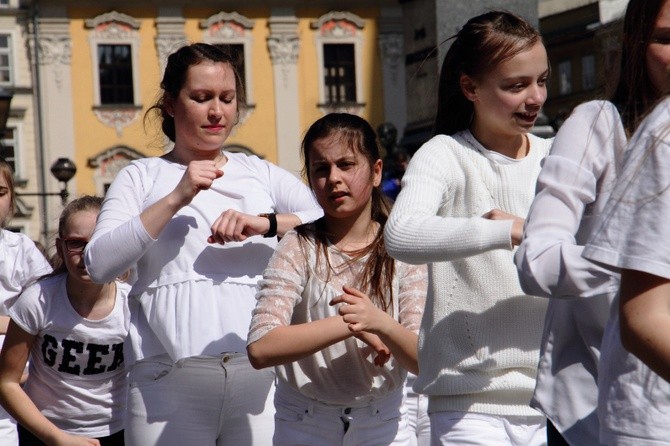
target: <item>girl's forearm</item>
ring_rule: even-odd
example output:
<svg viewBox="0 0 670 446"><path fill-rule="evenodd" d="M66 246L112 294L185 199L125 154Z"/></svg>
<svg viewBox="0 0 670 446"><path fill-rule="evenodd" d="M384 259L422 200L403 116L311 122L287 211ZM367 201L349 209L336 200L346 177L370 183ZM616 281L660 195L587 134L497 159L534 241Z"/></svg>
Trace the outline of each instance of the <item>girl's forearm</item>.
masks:
<svg viewBox="0 0 670 446"><path fill-rule="evenodd" d="M401 366L414 374L418 374L418 336L413 332L409 330L393 319L393 323L389 323L384 331L377 333L380 338L389 349Z"/></svg>
<svg viewBox="0 0 670 446"><path fill-rule="evenodd" d="M31 432L46 444L54 444L56 438L63 432L44 416L38 409L22 388L18 382L8 382L2 381L0 384L0 401L8 413L22 426Z"/></svg>
<svg viewBox="0 0 670 446"><path fill-rule="evenodd" d="M336 316L301 324L276 327L258 340L247 346L248 354L252 365L257 369L284 364L304 358L340 341L349 338L352 334L340 316Z"/></svg>

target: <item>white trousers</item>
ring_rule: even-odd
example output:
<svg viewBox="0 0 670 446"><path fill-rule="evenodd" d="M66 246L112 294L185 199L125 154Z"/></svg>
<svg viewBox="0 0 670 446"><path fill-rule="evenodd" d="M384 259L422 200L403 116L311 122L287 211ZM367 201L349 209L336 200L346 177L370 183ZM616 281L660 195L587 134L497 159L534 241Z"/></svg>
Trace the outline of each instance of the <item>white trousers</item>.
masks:
<svg viewBox="0 0 670 446"><path fill-rule="evenodd" d="M4 409L1 405L0 408L0 446L18 446L18 436L16 423Z"/></svg>
<svg viewBox="0 0 670 446"><path fill-rule="evenodd" d="M406 411L403 405L403 392L402 388L384 397L379 398L367 405L354 407L339 406L322 403L306 397L279 380L275 397L275 432L273 445L278 446L367 446L409 445L411 435L408 427Z"/></svg>
<svg viewBox="0 0 670 446"><path fill-rule="evenodd" d="M547 441L546 432L546 422L544 418L536 417L510 416L505 417L474 413L449 411L442 411L430 413L431 429L431 445L436 446L456 445L463 446L545 446Z"/></svg>
<svg viewBox="0 0 670 446"><path fill-rule="evenodd" d="M249 362L246 353L235 353L218 356L200 356L186 358L173 363L167 355L145 359L136 363L131 370L125 439L126 446L182 446L187 445L210 446L234 445L239 446L267 446L271 444L274 427L272 400L274 392L274 369L254 370Z"/></svg>
<svg viewBox="0 0 670 446"><path fill-rule="evenodd" d="M429 446L431 437L430 420L428 413L428 396L417 393L412 389L413 384L416 379L415 375L408 373L407 381L405 385L406 393L405 405L407 409L409 426L412 434L409 445L412 446Z"/></svg>

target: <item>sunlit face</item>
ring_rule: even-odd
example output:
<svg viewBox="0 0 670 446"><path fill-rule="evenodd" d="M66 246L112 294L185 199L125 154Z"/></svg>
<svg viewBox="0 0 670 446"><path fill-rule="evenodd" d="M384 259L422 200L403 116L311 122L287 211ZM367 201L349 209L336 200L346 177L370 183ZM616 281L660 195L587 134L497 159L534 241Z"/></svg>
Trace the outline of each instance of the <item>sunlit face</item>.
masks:
<svg viewBox="0 0 670 446"><path fill-rule="evenodd" d="M670 92L670 2L666 1L661 9L653 31L651 40L646 52L646 61L649 77L653 85L660 94L664 94Z"/></svg>
<svg viewBox="0 0 670 446"><path fill-rule="evenodd" d="M11 209L12 197L10 191L9 184L6 179L4 175L0 172L0 227L4 226L7 222L8 217Z"/></svg>
<svg viewBox="0 0 670 446"><path fill-rule="evenodd" d="M73 213L68 219L64 233L61 237L57 239L57 248L58 254L62 259L68 271L69 278L85 282L89 282L90 280L83 261L83 251L86 244L90 239L94 230L98 213L97 211L88 210Z"/></svg>
<svg viewBox="0 0 670 446"><path fill-rule="evenodd" d="M379 159L371 166L363 154L347 145L335 134L315 141L310 149L309 158L310 184L319 203L327 216L335 218L356 218L364 212L370 212L372 189L380 185L382 169L382 163Z"/></svg>
<svg viewBox="0 0 670 446"><path fill-rule="evenodd" d="M549 72L547 55L544 45L539 42L531 48L518 54L494 67L480 79L475 79L462 75L461 84L464 94L474 105L474 125L481 129L485 129L493 135L506 136L514 136L528 132L533 127L547 96L546 82Z"/></svg>
<svg viewBox="0 0 670 446"><path fill-rule="evenodd" d="M175 124L175 149L183 159L197 159L201 157L210 158L211 152L220 150L237 121L236 81L233 69L228 63L207 61L189 67L184 84L177 97L171 100L166 101L166 110L173 115Z"/></svg>

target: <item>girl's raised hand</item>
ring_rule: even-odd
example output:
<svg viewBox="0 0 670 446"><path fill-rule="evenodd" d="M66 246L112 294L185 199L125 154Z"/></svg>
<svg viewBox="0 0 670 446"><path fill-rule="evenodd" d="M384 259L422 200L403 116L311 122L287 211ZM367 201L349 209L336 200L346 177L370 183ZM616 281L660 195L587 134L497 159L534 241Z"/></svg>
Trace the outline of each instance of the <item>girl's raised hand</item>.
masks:
<svg viewBox="0 0 670 446"><path fill-rule="evenodd" d="M484 218L492 220L513 220L513 224L511 234L511 241L514 246L518 246L521 242L523 234L524 219L505 212L501 210L497 209L493 209L482 216Z"/></svg>
<svg viewBox="0 0 670 446"><path fill-rule="evenodd" d="M387 362L391 355L390 350L377 335L385 331L389 321L393 322L393 319L386 313L376 306L372 302L366 294L352 287L344 286L343 288L344 294L338 296L331 301L329 305L335 305L340 304L338 311L348 325L349 330L353 332L356 337L367 344L376 351L377 355L374 361L376 365L382 366Z"/></svg>
<svg viewBox="0 0 670 446"><path fill-rule="evenodd" d="M211 160L196 160L189 163L186 170L176 187L174 191L177 195L180 203L184 206L189 204L198 192L210 188L214 180L223 176L223 171L217 167L215 161Z"/></svg>
<svg viewBox="0 0 670 446"><path fill-rule="evenodd" d="M344 294L336 297L329 304L334 305L341 304L338 311L348 325L350 330L355 333L366 331L375 334L384 333L387 329L389 323L393 323L393 319L386 313L375 305L366 294L352 287L344 286L343 288Z"/></svg>
<svg viewBox="0 0 670 446"><path fill-rule="evenodd" d="M221 214L215 221L211 228L212 235L208 237L208 242L224 244L225 242L236 241L243 241L252 236L265 234L269 229L270 222L267 218L243 213L235 210L229 209Z"/></svg>

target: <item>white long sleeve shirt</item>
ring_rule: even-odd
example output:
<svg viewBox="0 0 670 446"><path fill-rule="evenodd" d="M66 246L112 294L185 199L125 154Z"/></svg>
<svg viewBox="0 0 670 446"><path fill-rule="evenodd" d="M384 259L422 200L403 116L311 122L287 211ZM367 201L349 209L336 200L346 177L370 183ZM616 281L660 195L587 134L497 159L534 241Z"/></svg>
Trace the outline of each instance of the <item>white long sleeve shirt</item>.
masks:
<svg viewBox="0 0 670 446"><path fill-rule="evenodd" d="M549 156L545 159L538 179L537 192L526 221L523 240L515 256L522 288L528 293L552 298L549 302L543 337L536 389L531 405L545 414L572 445L599 445L599 425L597 415L597 373L601 342L611 302L619 287L619 272L582 258L583 246L595 229L594 225L603 210L622 161L627 141L619 113L614 105L605 101L591 101L577 107L563 125L556 136Z"/></svg>
<svg viewBox="0 0 670 446"><path fill-rule="evenodd" d="M168 353L174 361L184 357L246 351L246 338L255 300L256 285L277 243L277 238L250 237L245 242L231 242L221 245L207 243L212 224L221 213L230 208L253 215L271 212L296 214L303 223L318 218L323 214L311 192L301 181L288 172L257 157L226 152L227 162L223 167L224 175L214 181L210 188L199 192L190 204L180 209L161 232L157 240L151 238L140 221L139 213L174 190L187 167L158 158L150 158L134 161L120 172L108 191L91 241L85 253L85 261L90 275L96 281L107 282L131 267L136 272L130 301L132 320L130 338L136 359Z"/></svg>
<svg viewBox="0 0 670 446"><path fill-rule="evenodd" d="M438 135L422 146L412 159L402 182L402 189L395 203L385 230L387 249L392 256L409 263L429 263L429 289L419 337L419 374L414 386L417 392L429 395L430 411L454 410L500 415L541 416L528 406L534 386L543 321L547 304L545 300L527 295L521 290L512 257L511 220L489 220L481 217L493 208L524 218L532 201L541 161L549 151L551 141L529 135L530 151L524 159L501 162L484 155L485 150L467 130L452 136Z"/></svg>
<svg viewBox="0 0 670 446"><path fill-rule="evenodd" d="M618 268L640 271L668 279L670 275L670 251L668 243L670 239L670 166L670 99L666 99L653 109L640 125L631 139L619 174L603 213L598 220L595 230L585 246L583 254L588 259ZM601 345L601 358L598 371L600 432L603 443L624 446L647 446L670 445L668 434L670 430L670 383L661 378L622 346L619 313L619 294L614 300Z"/></svg>

